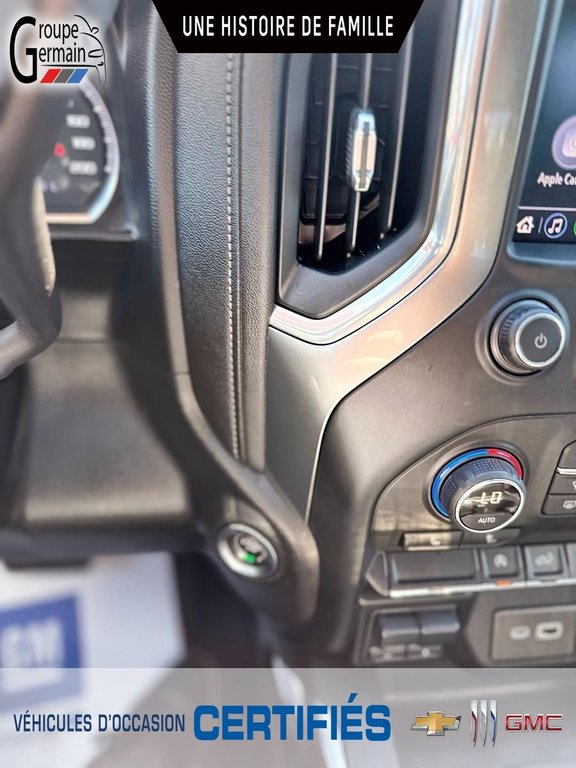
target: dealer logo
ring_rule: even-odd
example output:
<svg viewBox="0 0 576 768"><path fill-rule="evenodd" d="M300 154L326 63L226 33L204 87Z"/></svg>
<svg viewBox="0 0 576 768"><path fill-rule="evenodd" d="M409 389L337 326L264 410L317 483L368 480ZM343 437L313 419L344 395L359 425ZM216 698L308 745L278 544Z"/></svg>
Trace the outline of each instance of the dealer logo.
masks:
<svg viewBox="0 0 576 768"><path fill-rule="evenodd" d="M32 16L24 16L15 23L10 38L10 63L14 75L19 82L26 84L34 83L64 85L77 85L91 72L96 72L101 84L106 83L106 57L104 47L98 36L99 28L90 24L85 17L77 14L72 17L72 21L59 21L43 22Z"/></svg>

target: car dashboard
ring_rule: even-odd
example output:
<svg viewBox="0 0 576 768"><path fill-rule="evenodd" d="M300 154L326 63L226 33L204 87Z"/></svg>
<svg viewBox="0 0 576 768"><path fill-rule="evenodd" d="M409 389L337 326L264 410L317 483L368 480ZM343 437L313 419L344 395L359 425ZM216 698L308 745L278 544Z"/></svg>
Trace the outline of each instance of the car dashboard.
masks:
<svg viewBox="0 0 576 768"><path fill-rule="evenodd" d="M574 330L576 326L576 84L573 74L576 4L573 0L426 0L399 54L177 54L152 2L109 3L106 82L89 77L51 106L51 128L43 138L44 155L25 189L43 192L44 205L22 213L6 204L4 243L14 241L8 227L47 227L54 255L56 288L49 295L0 291L5 317L0 335L0 420L1 493L0 556L12 567L81 563L99 554L165 551L200 559L196 575L180 586L198 597L219 581L251 611L268 648L294 666L568 666L576 662L576 408ZM23 319L34 330L31 351L9 358L1 337Z"/></svg>

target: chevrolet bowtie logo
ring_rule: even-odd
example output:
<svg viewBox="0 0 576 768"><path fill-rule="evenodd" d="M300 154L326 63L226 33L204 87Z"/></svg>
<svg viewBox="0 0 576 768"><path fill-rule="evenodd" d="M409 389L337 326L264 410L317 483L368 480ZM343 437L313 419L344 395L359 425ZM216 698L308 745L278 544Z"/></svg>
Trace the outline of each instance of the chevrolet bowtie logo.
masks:
<svg viewBox="0 0 576 768"><path fill-rule="evenodd" d="M444 736L446 730L458 730L460 723L461 717L445 716L443 712L435 711L429 711L426 716L418 716L411 730L419 730L426 731L428 736Z"/></svg>

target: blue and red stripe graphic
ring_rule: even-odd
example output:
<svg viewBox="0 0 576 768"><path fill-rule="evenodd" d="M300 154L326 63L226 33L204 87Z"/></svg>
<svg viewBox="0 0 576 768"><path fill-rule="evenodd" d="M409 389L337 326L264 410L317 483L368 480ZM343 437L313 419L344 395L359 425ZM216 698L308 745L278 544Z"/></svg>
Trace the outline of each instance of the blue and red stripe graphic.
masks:
<svg viewBox="0 0 576 768"><path fill-rule="evenodd" d="M45 73L40 82L43 84L79 84L87 74L89 69L85 67L56 68L50 67Z"/></svg>

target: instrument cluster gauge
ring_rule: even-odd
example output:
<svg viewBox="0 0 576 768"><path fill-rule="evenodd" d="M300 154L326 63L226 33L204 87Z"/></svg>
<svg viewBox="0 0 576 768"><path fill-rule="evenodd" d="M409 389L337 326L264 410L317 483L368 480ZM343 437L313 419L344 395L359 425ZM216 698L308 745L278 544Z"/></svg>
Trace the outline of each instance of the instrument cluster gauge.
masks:
<svg viewBox="0 0 576 768"><path fill-rule="evenodd" d="M90 224L98 220L107 209L117 189L120 170L120 156L117 135L109 112L100 94L94 85L87 78L79 88L74 90L67 99L63 125L52 152L43 169L41 176L48 224Z"/></svg>

